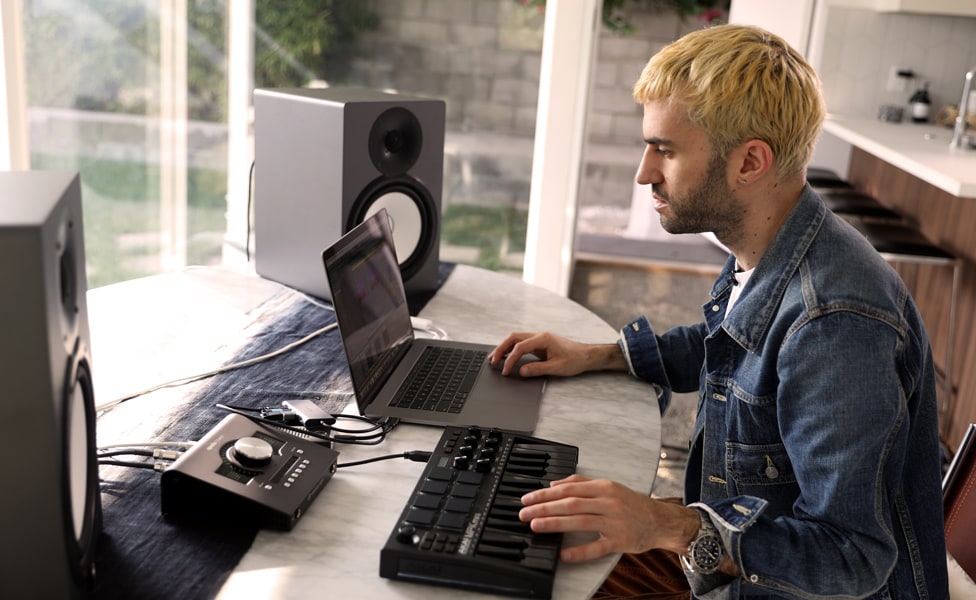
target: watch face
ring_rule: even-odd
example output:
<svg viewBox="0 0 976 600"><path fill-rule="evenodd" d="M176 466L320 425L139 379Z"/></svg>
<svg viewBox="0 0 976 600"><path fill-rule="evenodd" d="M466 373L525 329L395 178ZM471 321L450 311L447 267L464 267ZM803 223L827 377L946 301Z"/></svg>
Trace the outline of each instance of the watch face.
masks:
<svg viewBox="0 0 976 600"><path fill-rule="evenodd" d="M692 550L691 557L694 563L696 570L703 572L715 570L719 565L723 556L723 549L720 539L714 535L707 535L697 540Z"/></svg>

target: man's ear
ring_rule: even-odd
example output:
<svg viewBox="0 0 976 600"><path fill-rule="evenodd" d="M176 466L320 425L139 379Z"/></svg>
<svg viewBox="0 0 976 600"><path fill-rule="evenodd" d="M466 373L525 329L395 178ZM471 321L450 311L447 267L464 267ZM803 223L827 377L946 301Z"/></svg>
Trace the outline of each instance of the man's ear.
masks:
<svg viewBox="0 0 976 600"><path fill-rule="evenodd" d="M774 166L774 158L772 150L767 142L757 139L751 139L741 144L731 153L729 162L730 174L735 182L740 185L745 185L754 182L773 170Z"/></svg>

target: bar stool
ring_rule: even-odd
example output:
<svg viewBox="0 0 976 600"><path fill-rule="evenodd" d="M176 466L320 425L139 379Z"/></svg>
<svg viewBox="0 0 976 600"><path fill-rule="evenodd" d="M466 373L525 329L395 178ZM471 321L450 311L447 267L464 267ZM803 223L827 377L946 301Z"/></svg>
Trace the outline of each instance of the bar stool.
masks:
<svg viewBox="0 0 976 600"><path fill-rule="evenodd" d="M815 167L808 167L806 177L811 186L815 188L826 189L853 189L853 185L842 178L835 172L827 168Z"/></svg>
<svg viewBox="0 0 976 600"><path fill-rule="evenodd" d="M951 376L955 334L956 303L962 262L958 257L929 241L918 229L901 221L846 218L850 223L864 236L888 263L925 264L952 268L952 280L949 303L948 329L945 356L945 366L942 378L943 394L942 411L946 411L952 392L952 381Z"/></svg>
<svg viewBox="0 0 976 600"><path fill-rule="evenodd" d="M829 210L842 216L847 215L864 218L889 221L902 221L902 215L884 206L871 196L857 191L852 188L848 189L832 189L828 188L816 190Z"/></svg>
<svg viewBox="0 0 976 600"><path fill-rule="evenodd" d="M841 215L850 215L867 218L887 220L901 220L901 215L894 211L885 207L872 197L856 190L850 183L844 180L833 171L825 168L812 167L807 170L806 178L808 182L821 197L831 211Z"/></svg>

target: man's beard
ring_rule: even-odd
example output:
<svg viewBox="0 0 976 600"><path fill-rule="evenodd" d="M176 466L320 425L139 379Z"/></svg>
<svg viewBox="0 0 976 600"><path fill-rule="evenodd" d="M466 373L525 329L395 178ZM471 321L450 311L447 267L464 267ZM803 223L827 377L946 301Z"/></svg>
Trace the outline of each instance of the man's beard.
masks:
<svg viewBox="0 0 976 600"><path fill-rule="evenodd" d="M744 211L740 202L726 182L726 172L727 160L712 155L706 168L705 177L698 186L685 194L665 196L670 214L660 214L661 227L671 234L714 232L719 239L726 239L729 234L734 236L740 232Z"/></svg>

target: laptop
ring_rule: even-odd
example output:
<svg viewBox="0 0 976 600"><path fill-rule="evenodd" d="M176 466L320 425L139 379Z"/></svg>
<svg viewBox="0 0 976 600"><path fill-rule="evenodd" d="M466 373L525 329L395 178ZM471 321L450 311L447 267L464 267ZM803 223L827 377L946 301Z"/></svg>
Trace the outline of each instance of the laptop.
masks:
<svg viewBox="0 0 976 600"><path fill-rule="evenodd" d="M486 361L491 345L415 337L393 240L390 220L385 209L381 209L348 232L321 253L360 415L374 418L393 417L409 423L442 426L466 426L493 427L531 434L537 424L540 404L546 378L522 378L515 374L504 376ZM448 354L467 365L447 383L431 383L430 378L449 374L443 362L424 367L424 361L437 354Z"/></svg>

